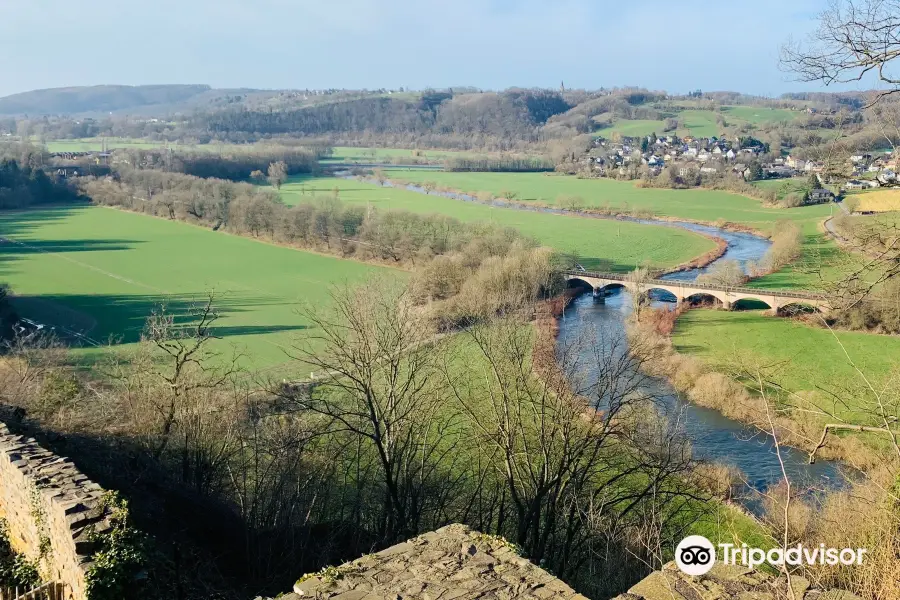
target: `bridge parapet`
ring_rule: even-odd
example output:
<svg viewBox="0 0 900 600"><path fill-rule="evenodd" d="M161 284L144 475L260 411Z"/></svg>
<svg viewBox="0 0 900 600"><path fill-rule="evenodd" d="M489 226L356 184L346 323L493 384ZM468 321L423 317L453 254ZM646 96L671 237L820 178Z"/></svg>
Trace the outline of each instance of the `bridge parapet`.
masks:
<svg viewBox="0 0 900 600"><path fill-rule="evenodd" d="M728 307L739 300L756 299L766 303L773 310L792 304L803 304L812 306L820 310L829 310L828 297L824 294L806 291L753 288L742 286L728 286L700 283L694 281L672 280L655 278L636 282L627 275L585 271L567 270L562 273L569 280L578 279L588 284L596 291L615 285L622 286L631 291L657 289L665 291L675 296L678 302L697 295L705 295L714 297Z"/></svg>

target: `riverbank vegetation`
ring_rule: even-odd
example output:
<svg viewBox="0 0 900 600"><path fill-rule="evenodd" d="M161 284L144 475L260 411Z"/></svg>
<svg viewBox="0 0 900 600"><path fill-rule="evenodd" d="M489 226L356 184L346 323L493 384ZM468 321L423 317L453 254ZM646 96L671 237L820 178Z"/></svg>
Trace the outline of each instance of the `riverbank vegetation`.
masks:
<svg viewBox="0 0 900 600"><path fill-rule="evenodd" d="M637 266L648 265L654 268L671 268L717 249L714 241L694 233L673 228L574 216L567 216L489 206L484 204L453 199L434 194L424 194L377 184L337 178L295 178L282 187L280 194L286 205L309 204L317 195L337 193L343 203L375 210L404 210L421 214L441 214L466 222L481 222L514 229L546 246L570 255L586 268L622 272L633 270Z"/></svg>
<svg viewBox="0 0 900 600"><path fill-rule="evenodd" d="M813 566L802 573L817 585L842 587L868 598L887 598L896 595L900 563L897 559L900 507L896 491L900 455L895 426L900 410L895 358L900 352L898 338L814 328L796 321L763 316L756 312L735 312L716 310L644 310L628 331L631 339L655 348L645 364L649 372L664 376L693 402L754 426L777 443L791 445L809 452L811 458L836 457L865 473L850 480L846 489L830 493L822 500L803 497L808 491L801 482L786 479L765 494L763 522L783 546L796 544L867 548L870 556L862 568L841 571Z"/></svg>
<svg viewBox="0 0 900 600"><path fill-rule="evenodd" d="M770 236L775 234L779 222L790 221L800 229L802 240L799 254L790 266L782 263L759 279L757 285L762 287L814 289L822 287L828 278L836 276L843 259L838 248L820 229L820 223L832 210L824 205L782 209L763 206L760 200L723 191L693 189L679 190L637 187L633 183L608 179L580 179L568 176L520 173L459 173L406 171L391 178L401 183L410 182L419 185L429 181L441 189L459 191L478 197L484 195L525 204L607 214L622 214L692 221L754 231Z"/></svg>

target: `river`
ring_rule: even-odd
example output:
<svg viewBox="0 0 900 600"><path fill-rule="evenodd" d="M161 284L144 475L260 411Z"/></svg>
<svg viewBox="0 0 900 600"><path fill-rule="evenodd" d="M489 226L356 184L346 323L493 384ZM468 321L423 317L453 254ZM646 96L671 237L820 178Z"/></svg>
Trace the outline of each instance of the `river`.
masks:
<svg viewBox="0 0 900 600"><path fill-rule="evenodd" d="M761 509L760 492L784 479L771 438L737 421L728 418L713 410L693 405L681 398L668 380L655 378L650 393L661 400L663 409L673 417L677 415L691 440L694 454L698 458L735 466L741 471L747 486L738 499L750 512L759 513ZM625 323L632 305L629 293L619 287L601 302L594 299L591 294L584 294L575 299L565 311L560 321L558 345L568 345L585 330L601 332L605 339L623 338L625 334ZM665 279L693 280L717 262L725 260L737 260L742 266L748 261L759 261L771 244L769 240L750 233L728 231L717 227L684 222L622 217L623 219L657 226L676 227L724 239L729 245L722 256L705 267L670 273L661 277ZM842 488L846 481L839 463L820 459L810 466L806 453L784 446L781 452L785 470L793 484L814 490L830 490ZM568 211L493 199L492 205L512 209L564 214ZM432 194L470 202L480 202L477 198L463 193L431 191ZM420 186L404 185L399 187L421 193L427 193ZM584 217L609 218L605 216L585 214ZM665 305L657 299L657 305Z"/></svg>
<svg viewBox="0 0 900 600"><path fill-rule="evenodd" d="M726 417L716 411L691 404L682 399L667 380L653 379L651 394L661 399L664 408L673 418L676 414L692 442L694 455L699 458L735 466L740 470L748 485L738 500L753 513L761 511L760 492L784 479L771 438L746 425ZM630 294L620 287L601 301L595 300L591 294L584 294L575 299L560 319L559 344L570 344L584 329L603 332L604 336L624 336L625 322L632 305ZM781 447L781 453L785 469L793 484L816 490L840 489L846 481L838 463L820 460L810 466L806 453L787 447ZM726 253L719 260L736 260L741 263L759 260L771 244L768 240L748 233L734 233L710 226L673 222L657 222L662 225L680 227L723 238L729 244ZM707 268L670 273L662 278L692 280ZM655 300L657 306L668 304Z"/></svg>

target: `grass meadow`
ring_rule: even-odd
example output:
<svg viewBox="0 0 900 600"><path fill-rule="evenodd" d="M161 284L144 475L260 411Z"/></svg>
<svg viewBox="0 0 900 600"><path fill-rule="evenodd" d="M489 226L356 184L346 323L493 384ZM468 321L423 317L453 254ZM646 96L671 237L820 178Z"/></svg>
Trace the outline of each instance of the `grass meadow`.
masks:
<svg viewBox="0 0 900 600"><path fill-rule="evenodd" d="M707 238L693 233L667 227L501 208L372 184L337 178L294 178L281 188L281 195L286 204L312 201L316 195L332 195L336 188L341 201L385 209L398 209L427 214L444 214L466 222L490 222L514 228L561 252L576 253L584 266L626 272L644 264L660 268L673 267L714 249L715 244Z"/></svg>
<svg viewBox="0 0 900 600"><path fill-rule="evenodd" d="M827 329L809 326L792 319L765 316L761 311L690 310L678 318L672 338L676 351L696 356L714 366L757 363L768 365L772 370L773 379L789 391L817 394L820 399L828 399L823 390L838 391L838 400L852 402L852 398L839 392L848 388L860 389L866 384L849 360L876 384L896 370L896 359L900 354L900 338L855 332L837 331L833 333ZM835 402L835 409L852 411L853 406L843 409ZM852 417L850 411L843 416Z"/></svg>
<svg viewBox="0 0 900 600"><path fill-rule="evenodd" d="M752 106L724 106L720 109L727 125L752 125L757 126L767 124L793 121L800 113L794 111ZM716 120L717 114L713 110L690 108L696 104L684 102L684 109L671 115L679 120L679 126L675 134L682 136L690 135L703 137L718 136L721 132ZM636 120L618 119L608 126L598 129L594 133L607 138L614 133L634 137L652 134L663 135L664 120Z"/></svg>
<svg viewBox="0 0 900 600"><path fill-rule="evenodd" d="M38 321L79 331L104 344L110 337L123 344L137 341L148 313L162 301L176 314L184 314L194 302L204 301L207 293L214 290L221 317L215 327L223 352L233 346L246 355L246 364L256 367L274 366L287 361L284 351L308 325L295 311L304 302L321 305L327 301L329 284L357 281L370 277L405 277L403 272L272 245L173 221L101 207L79 207L0 213L0 267L3 281L10 285L15 295L14 304L21 313ZM98 353L97 349L80 351L88 360Z"/></svg>
<svg viewBox="0 0 900 600"><path fill-rule="evenodd" d="M448 158L457 157L476 156L481 154L473 152L442 150L428 150L387 148L353 147L335 146L332 156L322 162L355 162L360 163L390 161L407 158L411 161L416 160L440 161Z"/></svg>
<svg viewBox="0 0 900 600"><path fill-rule="evenodd" d="M147 149L162 147L167 143L160 141L151 141L140 139L116 138L86 138L82 139L53 140L45 143L49 152L88 152L99 151L103 149L105 143L108 149L130 148Z"/></svg>
<svg viewBox="0 0 900 600"><path fill-rule="evenodd" d="M772 232L779 220L790 220L798 224L804 236L803 256L797 265L759 279L754 285L784 288L811 288L821 284L820 271L828 275L840 261L839 249L822 231L820 224L834 209L832 205L807 206L787 209L764 207L760 200L723 191L690 189L682 190L637 187L631 182L608 179L579 179L575 177L537 173L496 173L434 172L409 170L395 176L414 182L433 181L438 185L472 193L483 191L499 196L509 191L516 192L518 201L554 204L560 196L580 196L588 208L611 208L626 211L633 210L648 211L658 216L706 222L725 221L746 226L767 234Z"/></svg>

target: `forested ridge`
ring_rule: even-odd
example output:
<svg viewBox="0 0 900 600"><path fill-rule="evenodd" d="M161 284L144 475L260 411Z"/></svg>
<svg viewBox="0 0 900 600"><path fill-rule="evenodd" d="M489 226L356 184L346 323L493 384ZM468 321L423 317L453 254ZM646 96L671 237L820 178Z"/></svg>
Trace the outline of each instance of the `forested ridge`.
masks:
<svg viewBox="0 0 900 600"><path fill-rule="evenodd" d="M152 105L159 105L185 101L212 88L207 85L165 85L126 86L122 85L104 85L85 87L58 88L25 92L0 98L0 114L17 115L68 114L109 111Z"/></svg>
<svg viewBox="0 0 900 600"><path fill-rule="evenodd" d="M189 120L190 128L204 130L219 137L227 137L234 133L254 133L262 135L292 134L310 136L353 131L395 134L415 133L476 134L529 139L537 139L537 128L553 116L569 109L570 105L557 93L527 90L453 96L446 94L425 94L417 101L381 97L347 101L285 111L258 111L239 108L198 115Z"/></svg>

